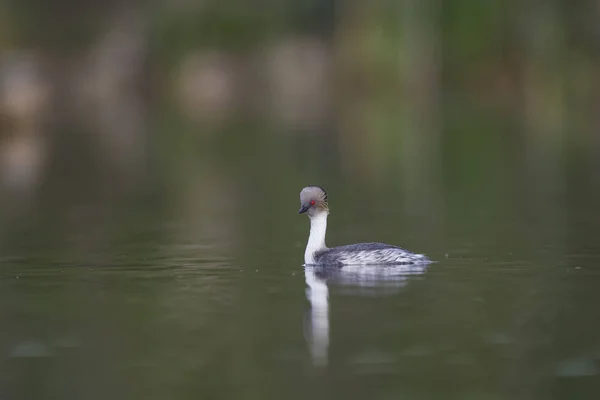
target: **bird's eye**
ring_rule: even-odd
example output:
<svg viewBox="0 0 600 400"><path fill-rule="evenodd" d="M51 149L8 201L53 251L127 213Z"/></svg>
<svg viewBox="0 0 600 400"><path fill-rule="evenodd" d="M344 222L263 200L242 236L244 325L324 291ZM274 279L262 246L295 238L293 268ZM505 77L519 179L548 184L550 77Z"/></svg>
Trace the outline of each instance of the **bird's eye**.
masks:
<svg viewBox="0 0 600 400"><path fill-rule="evenodd" d="M310 202L311 206L314 206L315 204L315 200L311 200Z"/></svg>

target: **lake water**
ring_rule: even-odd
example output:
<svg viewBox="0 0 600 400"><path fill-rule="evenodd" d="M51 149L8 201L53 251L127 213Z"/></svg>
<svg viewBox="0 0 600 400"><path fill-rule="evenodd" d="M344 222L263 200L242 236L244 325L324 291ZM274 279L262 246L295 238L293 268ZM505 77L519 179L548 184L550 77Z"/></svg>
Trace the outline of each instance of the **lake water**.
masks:
<svg viewBox="0 0 600 400"><path fill-rule="evenodd" d="M352 213L361 197L330 195L331 209L328 245L374 240L391 242L426 254L438 262L423 268L408 267L327 269L303 268L303 247L309 230L306 217L296 215L297 190L288 191L268 218L257 211L241 220L225 218L223 230L232 222L235 235L198 227L202 222L142 210L126 234L105 241L110 229L91 224L54 238L51 227L42 234L35 224L19 230L18 238L5 237L0 276L0 398L5 399L186 399L191 398L272 399L338 398L353 399L592 399L600 393L600 230L593 201L568 208L562 215L533 210L529 221L518 214L509 217L485 205L424 219L398 210L389 196L379 206Z"/></svg>
<svg viewBox="0 0 600 400"><path fill-rule="evenodd" d="M320 399L559 400L600 399L600 164L599 1L564 2L374 1L174 1L46 2L8 0L0 4L0 400L155 400L214 399L269 400ZM328 246L375 241L398 245L437 261L427 267L304 269L303 256L309 229L307 217L297 215L300 188L312 184L327 188L331 210L327 239Z"/></svg>

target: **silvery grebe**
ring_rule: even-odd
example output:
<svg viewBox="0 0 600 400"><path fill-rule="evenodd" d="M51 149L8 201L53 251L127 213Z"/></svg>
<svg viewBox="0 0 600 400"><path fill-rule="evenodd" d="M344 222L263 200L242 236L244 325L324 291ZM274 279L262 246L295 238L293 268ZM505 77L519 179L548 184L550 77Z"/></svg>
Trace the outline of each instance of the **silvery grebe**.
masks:
<svg viewBox="0 0 600 400"><path fill-rule="evenodd" d="M401 264L424 264L432 262L424 255L412 253L396 246L380 243L362 243L331 248L326 247L325 242L327 219L329 212L327 193L321 186L306 186L300 193L301 207L298 214L306 213L309 217L311 224L310 233L304 257L306 265L364 265Z"/></svg>

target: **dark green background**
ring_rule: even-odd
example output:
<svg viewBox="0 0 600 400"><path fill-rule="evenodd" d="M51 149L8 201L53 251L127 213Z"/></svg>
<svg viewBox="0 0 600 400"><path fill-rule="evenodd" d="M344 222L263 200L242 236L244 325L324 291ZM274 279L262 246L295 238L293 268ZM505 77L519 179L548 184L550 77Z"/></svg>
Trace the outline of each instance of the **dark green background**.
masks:
<svg viewBox="0 0 600 400"><path fill-rule="evenodd" d="M20 114L3 101L0 105L0 395L1 399L185 399L189 398L276 399L314 398L381 399L594 399L600 394L600 291L600 182L599 89L600 9L594 1L347 1L95 2L62 0L53 2L5 1L0 5L0 78L6 83L19 76L23 54L39 75L33 86L48 90L40 107ZM370 287L329 282L330 327L329 364L314 365L306 338L310 308L302 265L309 221L297 214L299 190L310 183L327 187L330 203L328 246L374 240L400 245L440 261L395 289L381 280ZM37 172L16 185L8 177L20 175L31 164ZM213 95L214 81L231 92L223 98ZM1 93L11 99L18 93L3 83Z"/></svg>

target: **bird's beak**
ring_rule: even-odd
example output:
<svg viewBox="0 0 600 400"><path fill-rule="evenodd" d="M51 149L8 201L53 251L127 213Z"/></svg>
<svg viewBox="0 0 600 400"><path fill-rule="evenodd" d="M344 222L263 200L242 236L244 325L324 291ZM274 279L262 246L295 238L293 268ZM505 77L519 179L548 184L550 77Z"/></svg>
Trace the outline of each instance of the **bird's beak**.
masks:
<svg viewBox="0 0 600 400"><path fill-rule="evenodd" d="M302 205L299 211L298 210L298 214L301 214L306 212L310 207L310 205Z"/></svg>

